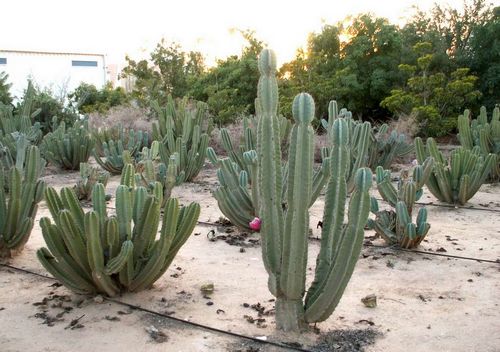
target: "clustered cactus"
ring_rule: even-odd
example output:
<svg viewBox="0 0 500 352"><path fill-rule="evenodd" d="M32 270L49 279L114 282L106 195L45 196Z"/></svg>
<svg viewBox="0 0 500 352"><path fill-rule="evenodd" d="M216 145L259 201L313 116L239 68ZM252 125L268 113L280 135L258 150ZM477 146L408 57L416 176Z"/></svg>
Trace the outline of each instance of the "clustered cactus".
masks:
<svg viewBox="0 0 500 352"><path fill-rule="evenodd" d="M492 154L483 156L477 146L471 150L461 147L453 150L448 161L438 149L435 141L432 137L427 139L427 145L424 144L420 137L415 138L415 144L417 159L419 164L423 164L426 158L430 156L434 159L434 166L426 184L430 192L439 200L446 203L464 205L469 199L473 197L490 174L496 161L496 156Z"/></svg>
<svg viewBox="0 0 500 352"><path fill-rule="evenodd" d="M257 154L255 150L251 150L244 152L242 156L243 162L246 166L246 169L240 169L238 163L234 162L232 158L218 158L215 152L212 148L208 148L207 153L209 159L217 168L217 175L219 182L219 186L212 192L217 201L219 208L226 217L235 225L244 231L256 231L250 224L258 215L257 211L259 202L259 196L255 185L258 169ZM310 206L316 201L327 180L329 173L329 161L326 148L322 151L323 161L319 169L313 171L313 189L309 203ZM282 186L282 202L285 207L287 201L286 197L287 191L288 164L282 164Z"/></svg>
<svg viewBox="0 0 500 352"><path fill-rule="evenodd" d="M17 164L19 167L14 166L7 170L0 170L0 204L0 257L11 257L12 253L22 250L30 235L34 222L38 207L38 203L42 200L45 186L44 181L39 180L43 162L40 156L40 152L36 146L31 146L26 152L26 161L24 164L18 157ZM8 183L5 182L8 175Z"/></svg>
<svg viewBox="0 0 500 352"><path fill-rule="evenodd" d="M131 154L129 150L124 149L122 141L120 140L116 142L112 140L108 143L103 141L102 146L103 150L105 159L103 160L96 151L95 148L93 154L94 158L99 165L105 170L114 175L121 174L123 167L127 164L132 163L132 158Z"/></svg>
<svg viewBox="0 0 500 352"><path fill-rule="evenodd" d="M389 169L395 159L405 157L414 151L414 146L406 141L406 137L405 135L394 130L389 133L389 126L386 124L381 125L376 133L372 130L370 150L369 155L368 166L373 170L380 166L385 169Z"/></svg>
<svg viewBox="0 0 500 352"><path fill-rule="evenodd" d="M79 168L80 172L80 178L77 183L74 187L74 191L76 195L79 200L83 200L90 201L93 189L95 184L99 183L106 187L108 181L110 176L109 172L105 171L102 171L98 168L93 167L86 163L81 163Z"/></svg>
<svg viewBox="0 0 500 352"><path fill-rule="evenodd" d="M161 107L155 102L152 106L158 117L158 121L153 124L153 139L161 142L160 149L160 156L164 164L167 165L171 156L175 156L178 163L179 173L183 173L184 177L184 181L192 181L199 173L204 163L208 144L208 137L212 129L212 121L207 116L207 108L206 104L200 102L196 104L196 107L189 106L188 100L184 99L176 103L170 96L166 107Z"/></svg>
<svg viewBox="0 0 500 352"><path fill-rule="evenodd" d="M161 185L156 186L154 195L149 195L145 187L135 187L133 165L127 165L122 176L122 184L116 189L116 216L109 215L106 208L104 189L102 184L95 184L92 196L93 209L85 214L71 188L63 188L59 194L50 186L44 193L54 224L46 216L39 221L47 247L37 250L37 256L44 267L67 287L77 293L89 294L98 292L114 296L125 290L134 292L150 287L168 268L178 251L192 233L200 212L200 205L193 203L185 207L180 207L178 200L173 198L168 199L164 208L161 207L162 199ZM159 239L157 239L159 223L162 222ZM161 222L162 209L165 214Z"/></svg>
<svg viewBox="0 0 500 352"><path fill-rule="evenodd" d="M23 135L28 140L30 144L37 145L39 144L42 138L42 126L37 122L33 124L32 120L41 112L41 108L33 111L34 87L30 81L24 98L16 115L13 114L13 107L1 104L0 102L0 143L9 148L12 155L15 156L15 141L19 135Z"/></svg>
<svg viewBox="0 0 500 352"><path fill-rule="evenodd" d="M261 220L262 248L264 264L269 276L268 286L270 291L276 298L276 320L278 328L284 330L302 330L307 324L325 320L335 309L351 276L361 250L364 228L370 208L369 190L372 176L370 169L364 168L355 171L354 189L349 205L347 224L344 224L345 211L344 207L347 199L347 178L350 166L348 125L345 120L339 119L333 122L331 133L332 143L330 169L326 194L320 252L317 259L315 278L304 299L307 262L307 239L309 231L309 202L312 192L313 138L314 134L311 124L314 114L314 102L309 95L303 93L295 97L292 110L295 121L291 136L289 153L286 204L285 210L282 201L283 183L277 114L278 96L276 73L276 58L272 51L266 49L260 55L259 64L260 77L258 87L258 102L261 108L258 130L258 174L259 216Z"/></svg>
<svg viewBox="0 0 500 352"><path fill-rule="evenodd" d="M432 171L434 161L431 157L424 161L423 165L416 166L413 170L413 176L410 178L406 172L401 172L398 182L397 189L391 184L391 174L389 170L384 170L380 165L376 170L376 180L379 193L385 201L389 203L394 210L380 210L375 196L371 198L371 210L376 216L375 220L368 219L368 228L375 230L377 234L383 238L388 245L396 245L407 249L417 247L428 233L430 226L427 222L427 211L424 207L420 209L417 216L416 224L412 223L412 215L415 202L419 200L423 193L423 186L430 176Z"/></svg>
<svg viewBox="0 0 500 352"><path fill-rule="evenodd" d="M463 115L458 116L458 138L462 146L468 150L472 150L478 147L483 157L486 157L491 153L496 155L496 162L493 168L491 177L497 181L500 177L500 109L497 105L494 109L489 121L485 106L481 107L479 116L475 119L471 119L471 114L469 110L465 110Z"/></svg>
<svg viewBox="0 0 500 352"><path fill-rule="evenodd" d="M54 132L50 132L44 137L41 145L42 153L47 160L60 168L70 170L78 170L80 163L88 161L92 151L94 143L90 134L87 121L76 121L72 127L66 129L65 122L61 123Z"/></svg>
<svg viewBox="0 0 500 352"><path fill-rule="evenodd" d="M106 156L104 144L106 143L109 149L110 141L117 145L120 141L124 150L128 150L132 157L136 157L137 154L141 152L142 148L151 146L151 139L148 133L140 130L127 129L121 124L105 128L96 128L92 129L91 133L95 143L95 152L98 156L102 157Z"/></svg>

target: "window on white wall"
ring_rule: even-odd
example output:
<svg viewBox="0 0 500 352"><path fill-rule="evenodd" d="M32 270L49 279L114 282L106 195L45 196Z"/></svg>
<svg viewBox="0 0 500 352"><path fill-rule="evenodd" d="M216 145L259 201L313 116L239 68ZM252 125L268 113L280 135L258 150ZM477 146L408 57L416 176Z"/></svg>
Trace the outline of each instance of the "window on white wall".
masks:
<svg viewBox="0 0 500 352"><path fill-rule="evenodd" d="M7 59L5 58L0 57L0 65L4 65L7 64Z"/></svg>
<svg viewBox="0 0 500 352"><path fill-rule="evenodd" d="M76 60L72 60L72 66L81 67L97 67L98 65L97 61L92 61Z"/></svg>

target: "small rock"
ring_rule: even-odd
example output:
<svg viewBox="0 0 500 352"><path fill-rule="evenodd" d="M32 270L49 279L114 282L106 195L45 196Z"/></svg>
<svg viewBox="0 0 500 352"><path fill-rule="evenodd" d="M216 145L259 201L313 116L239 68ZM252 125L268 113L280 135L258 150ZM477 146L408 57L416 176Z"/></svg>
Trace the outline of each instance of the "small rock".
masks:
<svg viewBox="0 0 500 352"><path fill-rule="evenodd" d="M150 326L145 328L146 331L154 341L158 343L162 343L168 341L168 336L164 333L156 328L156 327L152 325Z"/></svg>
<svg viewBox="0 0 500 352"><path fill-rule="evenodd" d="M361 301L366 307L371 308L375 308L377 305L377 298L375 294L370 294L361 299Z"/></svg>
<svg viewBox="0 0 500 352"><path fill-rule="evenodd" d="M214 284L211 282L201 285L200 291L201 290L204 294L209 294L214 292Z"/></svg>
<svg viewBox="0 0 500 352"><path fill-rule="evenodd" d="M100 304L104 302L104 298L100 295L98 295L94 297L93 300L96 303Z"/></svg>

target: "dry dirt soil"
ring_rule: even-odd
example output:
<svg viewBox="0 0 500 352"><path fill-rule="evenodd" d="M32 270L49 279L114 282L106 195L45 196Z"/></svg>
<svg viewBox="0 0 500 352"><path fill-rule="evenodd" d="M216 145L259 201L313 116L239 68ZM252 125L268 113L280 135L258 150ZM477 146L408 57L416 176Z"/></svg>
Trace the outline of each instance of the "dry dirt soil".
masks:
<svg viewBox="0 0 500 352"><path fill-rule="evenodd" d="M274 331L273 298L266 288L267 276L262 263L258 235L242 235L230 227L200 224L178 255L170 268L152 289L136 294L125 294L112 301L98 297L79 296L74 294L53 280L0 265L0 351L168 351L282 351L297 348L313 351L467 351L500 352L500 185L484 185L481 190L467 205L473 209L435 206L439 203L426 191L420 202L435 203L428 206L431 229L427 238L418 249L426 253L410 253L382 247L383 243L369 231L365 232L366 242L354 273L341 302L332 316L309 333L283 335ZM185 184L175 189L173 194L185 203L195 201L202 205L200 221L214 223L221 215L210 192L216 185L215 170L207 167L199 176L196 183ZM41 203L32 235L23 252L8 263L12 266L47 276L37 259L34 252L44 244L38 223L40 218L49 215L46 205ZM312 278L316 254L319 248L317 223L321 218L324 200L320 197L311 209L312 237L309 248L308 281ZM288 343L289 348L282 348L207 330L163 317L169 316L231 332L280 343ZM75 184L78 173L60 173L45 176L46 183L58 188ZM367 308L360 300L370 294L377 295L376 308ZM432 255L437 254L486 259L492 263ZM120 178L114 176L106 190L113 195ZM203 293L200 289L205 283L214 283L214 293Z"/></svg>

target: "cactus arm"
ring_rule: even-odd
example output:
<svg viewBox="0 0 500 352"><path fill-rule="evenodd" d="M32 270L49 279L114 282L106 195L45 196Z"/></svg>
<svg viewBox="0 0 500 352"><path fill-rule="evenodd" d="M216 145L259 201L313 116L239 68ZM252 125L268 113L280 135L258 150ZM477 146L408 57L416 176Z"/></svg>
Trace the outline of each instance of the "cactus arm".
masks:
<svg viewBox="0 0 500 352"><path fill-rule="evenodd" d="M277 82L275 77L276 67L276 59L273 52L264 50L259 60L259 70L261 74L258 86L258 98L262 111L262 115L259 120L258 129L259 171L258 179L259 185L259 205L258 214L262 221L261 231L264 266L270 275L269 284L270 289L274 294L277 284L276 280L281 270L281 251L283 227L283 213L281 201L282 187L281 167L280 162L281 156L276 117L278 96L277 89Z"/></svg>
<svg viewBox="0 0 500 352"><path fill-rule="evenodd" d="M328 318L336 307L342 295L353 272L360 253L364 236L364 227L367 221L370 208L370 201L369 190L371 186L372 178L372 173L368 168L364 168L357 171L355 179L355 190L352 196L349 204L348 217L348 223L342 232L340 242L336 247L328 273L325 279L317 290L306 297L305 318L307 322L319 322Z"/></svg>
<svg viewBox="0 0 500 352"><path fill-rule="evenodd" d="M120 236L124 236L128 239L131 239L132 232L131 227L131 223L133 214L132 201L129 189L127 186L121 185L117 187L116 196L116 205L117 203L116 211Z"/></svg>
<svg viewBox="0 0 500 352"><path fill-rule="evenodd" d="M75 221L73 216L68 209L64 209L60 211L60 212L56 222L61 229L61 233L65 244L70 254L84 271L90 272L89 262L86 255L87 249L86 243L84 241L84 237L79 228L75 225Z"/></svg>
<svg viewBox="0 0 500 352"><path fill-rule="evenodd" d="M305 290L305 268L307 264L307 236L309 224L309 204L312 192L313 144L313 131L310 124L314 116L314 103L311 96L303 93L294 98L293 113L296 122L292 132L289 160L288 195L287 203L289 207L286 214L282 249L283 253L290 253L282 257L282 266L280 287L288 299L300 300Z"/></svg>
<svg viewBox="0 0 500 352"><path fill-rule="evenodd" d="M144 251L154 242L157 232L160 219L160 201L150 196L146 200L140 216L138 223L134 229L133 239L134 245L134 262L144 255Z"/></svg>
<svg viewBox="0 0 500 352"><path fill-rule="evenodd" d="M128 240L123 242L120 252L115 256L107 262L106 266L103 272L107 275L111 275L119 272L126 265L130 258L132 258L133 254L134 245L133 245L132 241Z"/></svg>
<svg viewBox="0 0 500 352"><path fill-rule="evenodd" d="M104 273L105 268L103 250L100 233L100 228L99 219L97 213L93 211L91 211L85 215L84 222L85 230L88 240L88 245L87 250L88 260L94 281L98 288L113 298L119 291L119 289L110 277Z"/></svg>
<svg viewBox="0 0 500 352"><path fill-rule="evenodd" d="M63 283L66 286L76 293L81 294L91 294L95 292L95 289L93 285L81 279L77 273L73 271L71 267L61 262L57 262L55 258L50 254L46 248L40 248L37 252L37 257L40 262L45 269L57 279Z"/></svg>

